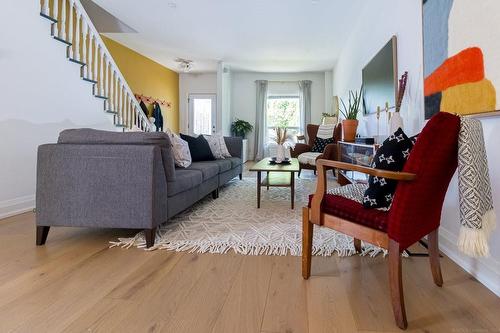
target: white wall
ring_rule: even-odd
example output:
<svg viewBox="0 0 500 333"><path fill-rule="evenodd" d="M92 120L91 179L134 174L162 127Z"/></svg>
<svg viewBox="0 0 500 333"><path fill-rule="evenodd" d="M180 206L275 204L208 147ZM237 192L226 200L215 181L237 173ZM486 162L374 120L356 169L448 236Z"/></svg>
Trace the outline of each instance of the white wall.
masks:
<svg viewBox="0 0 500 333"><path fill-rule="evenodd" d="M319 123L321 120L321 115L325 110L325 72L293 73L267 73L245 72L232 72L231 83L231 92L232 96L231 103L231 122L236 118L246 120L255 126L256 108L256 80L284 81L312 80L311 91L311 119L312 123ZM253 160L254 152L254 134L253 132L248 135L248 148L249 158Z"/></svg>
<svg viewBox="0 0 500 333"><path fill-rule="evenodd" d="M59 42L50 37L50 23L39 15L40 9L38 1L23 1L9 0L2 4L0 19L3 31L0 35L0 90L2 98L2 107L0 113L0 131L2 140L0 140L0 218L34 208L36 172L36 154L38 145L57 141L59 131L67 128L80 127L91 127L105 129L116 129L103 111L103 102L92 96L90 84L79 78L79 66L66 60L65 47Z"/></svg>
<svg viewBox="0 0 500 333"><path fill-rule="evenodd" d="M215 73L192 74L188 73L181 73L179 76L179 128L181 133L188 133L188 98L189 94L218 94L217 83L217 74ZM217 101L218 105L219 101Z"/></svg>
<svg viewBox="0 0 500 333"><path fill-rule="evenodd" d="M405 130L409 135L420 131L424 124L423 99L423 80L422 17L421 0L379 0L367 4L364 10L360 14L359 20L335 67L333 78L333 87L334 93L342 96L350 89L359 89L361 82L361 70L383 45L395 34L398 39L398 70L400 75L405 71L409 71L409 80L407 88L407 98L404 103L402 113L405 123ZM459 229L459 210L457 178L455 176L449 188L444 204L440 232L440 247L443 252L478 279L500 297L500 228L494 229L490 244L491 257L487 258L475 259L469 258L459 253L456 245ZM500 139L498 132L500 125L500 117L481 118L483 124L493 193L494 205L497 211L497 215L500 216ZM376 135L376 119L372 116L366 117L360 115L360 130L362 134L371 135ZM393 19L381 21L377 24L373 24L372 16L373 12L380 12ZM381 118L381 133L387 134L387 127Z"/></svg>
<svg viewBox="0 0 500 333"><path fill-rule="evenodd" d="M423 107L423 73L422 40L422 11L421 0L379 0L367 2L352 30L350 38L344 47L340 57L335 66L333 77L333 86L334 94L342 97L347 96L348 90L360 90L362 79L361 70L386 43L390 40L393 35L397 35L398 78L407 70L409 73L406 95L408 98L402 107L401 114L405 122L405 131L412 135L420 130L424 115L419 112ZM367 116L360 114L358 118L360 122L358 132L363 135L376 135L377 122L374 114ZM380 119L380 135L387 135L388 126L384 113ZM384 13L384 17L392 19L373 20L373 13Z"/></svg>

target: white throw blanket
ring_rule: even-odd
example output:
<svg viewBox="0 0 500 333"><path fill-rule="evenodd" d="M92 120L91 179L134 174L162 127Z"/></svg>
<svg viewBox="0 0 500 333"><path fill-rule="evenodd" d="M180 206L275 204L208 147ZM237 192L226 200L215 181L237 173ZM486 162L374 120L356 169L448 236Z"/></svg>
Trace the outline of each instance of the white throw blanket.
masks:
<svg viewBox="0 0 500 333"><path fill-rule="evenodd" d="M469 256L473 257L488 256L489 252L488 240L491 232L495 227L496 219L494 211L489 174L482 127L480 120L467 117L461 117L461 125L458 143L458 173L459 189L460 219L461 225L458 243L459 250Z"/></svg>

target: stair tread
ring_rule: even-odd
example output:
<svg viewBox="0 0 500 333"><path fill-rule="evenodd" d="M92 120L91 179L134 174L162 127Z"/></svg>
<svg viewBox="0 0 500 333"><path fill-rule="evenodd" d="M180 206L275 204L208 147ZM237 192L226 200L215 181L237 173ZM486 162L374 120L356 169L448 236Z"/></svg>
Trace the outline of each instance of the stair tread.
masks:
<svg viewBox="0 0 500 333"><path fill-rule="evenodd" d="M94 96L97 98L104 99L108 99L108 97L96 94Z"/></svg>
<svg viewBox="0 0 500 333"><path fill-rule="evenodd" d="M68 60L75 63L80 64L82 66L86 66L86 64L85 63L70 57L68 57Z"/></svg>
<svg viewBox="0 0 500 333"><path fill-rule="evenodd" d="M92 83L96 84L97 82L97 81L86 77L82 77L82 80Z"/></svg>
<svg viewBox="0 0 500 333"><path fill-rule="evenodd" d="M53 36L54 39L63 43L69 46L73 45L68 41L64 39L57 36Z"/></svg>
<svg viewBox="0 0 500 333"><path fill-rule="evenodd" d="M53 18L50 16L44 13L40 12L40 16L41 16L49 20L54 23L57 23L57 20L54 18Z"/></svg>

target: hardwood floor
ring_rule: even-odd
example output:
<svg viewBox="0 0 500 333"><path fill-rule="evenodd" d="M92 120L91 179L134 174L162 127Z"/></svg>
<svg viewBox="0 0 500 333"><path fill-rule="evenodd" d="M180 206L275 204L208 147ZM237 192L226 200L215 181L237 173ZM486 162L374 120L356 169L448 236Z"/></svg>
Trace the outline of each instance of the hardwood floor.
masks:
<svg viewBox="0 0 500 333"><path fill-rule="evenodd" d="M52 228L45 246L35 247L34 214L28 213L0 221L0 332L267 332L399 332L393 319L389 296L386 259L354 256L346 258L330 257L313 257L312 276L307 282L301 278L301 261L299 257L287 257L194 254L119 248L108 249L108 241L119 236L130 236L134 231ZM444 280L443 289L434 286L427 258L403 259L404 284L410 332L500 332L500 299L444 256L441 260Z"/></svg>

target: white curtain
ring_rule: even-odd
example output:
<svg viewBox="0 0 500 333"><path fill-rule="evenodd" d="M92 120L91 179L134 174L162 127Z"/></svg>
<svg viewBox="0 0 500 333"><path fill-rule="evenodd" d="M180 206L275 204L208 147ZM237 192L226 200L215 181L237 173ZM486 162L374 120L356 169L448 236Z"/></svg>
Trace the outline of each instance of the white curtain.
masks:
<svg viewBox="0 0 500 333"><path fill-rule="evenodd" d="M301 80L303 81L298 81L299 89L300 118L300 132L305 135L306 139L308 140L307 136L306 125L311 123L311 87L312 81L308 80Z"/></svg>
<svg viewBox="0 0 500 333"><path fill-rule="evenodd" d="M266 146L267 128L267 123L266 119L267 109L268 82L267 80L266 80L256 80L256 109L255 134L255 148L254 146L255 155L254 160L257 161L263 159L265 155Z"/></svg>

